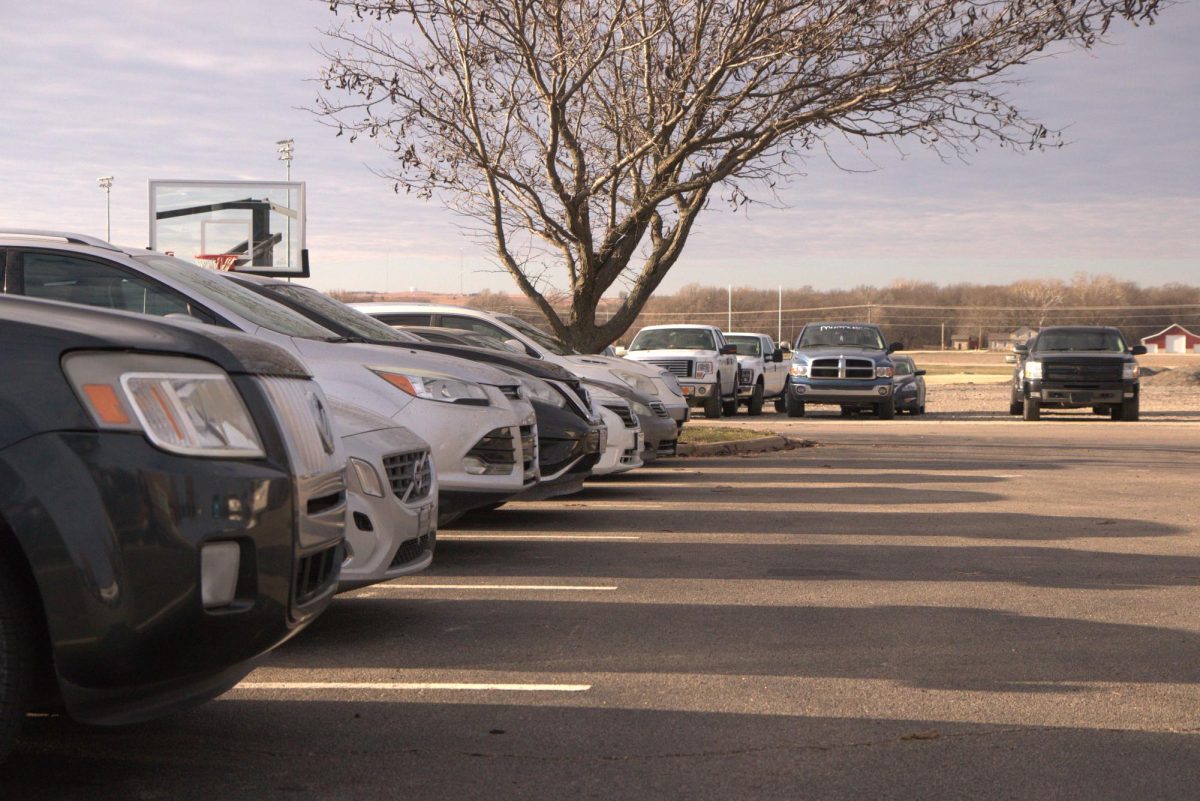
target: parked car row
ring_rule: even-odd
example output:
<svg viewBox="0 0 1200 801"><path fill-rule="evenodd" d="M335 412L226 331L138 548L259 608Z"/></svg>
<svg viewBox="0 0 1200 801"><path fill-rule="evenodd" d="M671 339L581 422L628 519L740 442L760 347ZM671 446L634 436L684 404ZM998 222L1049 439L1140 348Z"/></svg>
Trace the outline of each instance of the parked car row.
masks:
<svg viewBox="0 0 1200 801"><path fill-rule="evenodd" d="M83 722L120 723L142 720L215 696L237 682L261 655L308 625L336 593L420 571L433 560L438 529L469 511L493 509L515 498L540 499L577 491L588 476L623 472L674 453L689 405L676 377L656 367L619 358L582 355L518 318L453 307L369 307L372 316L306 287L272 279L211 271L157 252L119 247L87 236L45 231L0 231L0 362L9 378L0 391L0 664L0 756L7 749L24 714L31 709L62 709ZM424 325L423 336L393 325Z"/></svg>

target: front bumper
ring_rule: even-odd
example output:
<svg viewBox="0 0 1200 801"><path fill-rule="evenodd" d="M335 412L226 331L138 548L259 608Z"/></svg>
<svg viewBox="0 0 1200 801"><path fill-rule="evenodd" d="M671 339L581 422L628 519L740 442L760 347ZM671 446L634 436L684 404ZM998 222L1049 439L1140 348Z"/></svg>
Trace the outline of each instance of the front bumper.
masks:
<svg viewBox="0 0 1200 801"><path fill-rule="evenodd" d="M684 393L684 398L689 407L701 405L710 398L719 396L720 390L715 380L708 382L697 381L692 379L680 379L681 387Z"/></svg>
<svg viewBox="0 0 1200 801"><path fill-rule="evenodd" d="M1025 397L1038 399L1043 407L1058 408L1083 408L1095 406L1121 404L1126 400L1138 397L1141 384L1137 381L1124 382L1120 385L1110 385L1081 388L1051 383L1040 380L1029 380L1023 383Z"/></svg>
<svg viewBox="0 0 1200 801"><path fill-rule="evenodd" d="M299 552L295 538L310 510L297 508L298 487L288 468L269 459L239 461L182 457L157 450L138 433L60 433L40 434L0 452L0 501L9 512L9 523L26 550L43 600L59 689L70 716L91 724L123 724L154 718L216 696L237 682L253 666L251 661L303 629L327 606L333 591L341 549L340 524L335 538ZM206 611L201 600L201 547L211 541L236 541L241 553L234 603ZM299 570L332 563L332 573L299 603L296 598L307 576ZM345 516L343 502L322 501L321 513Z"/></svg>
<svg viewBox="0 0 1200 801"><path fill-rule="evenodd" d="M877 403L891 397L893 393L893 387L890 381L882 382L829 380L816 382L800 381L791 378L788 385L788 392L795 400L808 404L843 404L848 405Z"/></svg>
<svg viewBox="0 0 1200 801"><path fill-rule="evenodd" d="M626 427L620 417L606 408L601 407L601 413L608 429L607 447L592 471L596 476L623 472L643 466L641 455L644 445L643 433L640 426L632 428Z"/></svg>

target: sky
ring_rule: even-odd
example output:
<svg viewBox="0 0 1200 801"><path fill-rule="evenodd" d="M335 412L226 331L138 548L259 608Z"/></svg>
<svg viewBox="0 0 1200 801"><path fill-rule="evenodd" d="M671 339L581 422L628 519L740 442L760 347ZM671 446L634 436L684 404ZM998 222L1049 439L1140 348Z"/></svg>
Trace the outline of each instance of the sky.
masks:
<svg viewBox="0 0 1200 801"><path fill-rule="evenodd" d="M335 17L320 0L212 0L164 3L159 0L0 0L0 225L105 235L105 196L95 179L110 174L112 241L140 246L148 244L147 182L151 179L284 180L285 164L277 159L275 140L294 138L293 180L306 181L311 283L321 289L514 291L515 287L439 202L394 194L389 182L375 173L388 167L388 155L370 141L335 137L311 112L322 58L315 49ZM701 217L680 261L659 289L668 293L688 283L830 289L907 281L1002 283L1020 279L1068 279L1076 273L1108 274L1145 285L1200 281L1200 5L1192 0L1167 9L1155 26L1118 26L1097 50L1067 52L1025 67L1010 95L1019 107L1050 127L1066 129L1069 146L1043 154L987 147L964 162L943 162L913 144L903 153L877 146L866 160L845 154L849 172L816 155L807 161L804 174L781 191L782 209L760 205L735 213L717 203Z"/></svg>

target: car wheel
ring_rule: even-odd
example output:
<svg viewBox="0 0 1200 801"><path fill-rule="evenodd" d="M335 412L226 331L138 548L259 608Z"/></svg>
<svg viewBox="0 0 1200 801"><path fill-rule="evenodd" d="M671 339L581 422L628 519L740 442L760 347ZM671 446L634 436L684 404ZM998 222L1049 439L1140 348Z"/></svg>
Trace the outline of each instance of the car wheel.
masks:
<svg viewBox="0 0 1200 801"><path fill-rule="evenodd" d="M786 399L786 410L788 417L795 418L805 417L805 404L796 400L795 398L790 395Z"/></svg>
<svg viewBox="0 0 1200 801"><path fill-rule="evenodd" d="M23 584L10 565L0 561L0 763L6 758L16 738L26 713L35 676L34 623L30 604L22 588Z"/></svg>
<svg viewBox="0 0 1200 801"><path fill-rule="evenodd" d="M737 414L739 403L736 396L731 399L722 400L722 413L726 416L734 416Z"/></svg>
<svg viewBox="0 0 1200 801"><path fill-rule="evenodd" d="M1021 397L1014 392L1011 396L1009 410L1009 414L1015 416L1022 416L1024 408L1024 403Z"/></svg>
<svg viewBox="0 0 1200 801"><path fill-rule="evenodd" d="M896 413L894 398L890 398L875 405L876 416L880 419L885 420L889 420L894 418Z"/></svg>
<svg viewBox="0 0 1200 801"><path fill-rule="evenodd" d="M747 413L752 416L757 416L762 414L764 399L764 386L760 380L755 386L747 405Z"/></svg>
<svg viewBox="0 0 1200 801"><path fill-rule="evenodd" d="M1139 398L1134 397L1112 407L1111 414L1111 419L1130 422L1138 421L1139 417L1139 409L1140 403Z"/></svg>
<svg viewBox="0 0 1200 801"><path fill-rule="evenodd" d="M854 411L852 407L842 405L840 408L840 416L844 418L848 418L853 416Z"/></svg>
<svg viewBox="0 0 1200 801"><path fill-rule="evenodd" d="M715 395L704 400L703 405L704 416L709 419L719 419L721 416L722 408L721 399Z"/></svg>
<svg viewBox="0 0 1200 801"><path fill-rule="evenodd" d="M1027 421L1035 421L1040 420L1040 400L1033 398L1025 398L1023 405L1023 418Z"/></svg>
<svg viewBox="0 0 1200 801"><path fill-rule="evenodd" d="M1092 413L1096 415L1102 415L1110 413L1118 407L1114 407L1092 406Z"/></svg>
<svg viewBox="0 0 1200 801"><path fill-rule="evenodd" d="M781 397L776 399L774 404L776 413L785 413L787 410L786 402L785 398Z"/></svg>
<svg viewBox="0 0 1200 801"><path fill-rule="evenodd" d="M922 404L913 411L914 414L919 415L924 415L926 412L926 408L924 404Z"/></svg>

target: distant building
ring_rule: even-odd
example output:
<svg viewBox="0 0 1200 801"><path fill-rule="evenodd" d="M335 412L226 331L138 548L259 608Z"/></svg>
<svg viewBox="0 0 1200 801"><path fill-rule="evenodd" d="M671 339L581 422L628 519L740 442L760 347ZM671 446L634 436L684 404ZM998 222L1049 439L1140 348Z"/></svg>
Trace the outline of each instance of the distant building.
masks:
<svg viewBox="0 0 1200 801"><path fill-rule="evenodd" d="M951 335L951 350L975 350L979 348L979 339L974 335L967 333L959 333Z"/></svg>
<svg viewBox="0 0 1200 801"><path fill-rule="evenodd" d="M1178 324L1173 324L1167 328L1155 334L1141 339L1141 344L1146 346L1148 353L1195 353L1200 354L1200 335L1195 334Z"/></svg>
<svg viewBox="0 0 1200 801"><path fill-rule="evenodd" d="M1027 325L1010 332L994 332L988 334L988 350L995 352L1012 352L1016 344L1025 344L1038 332Z"/></svg>

